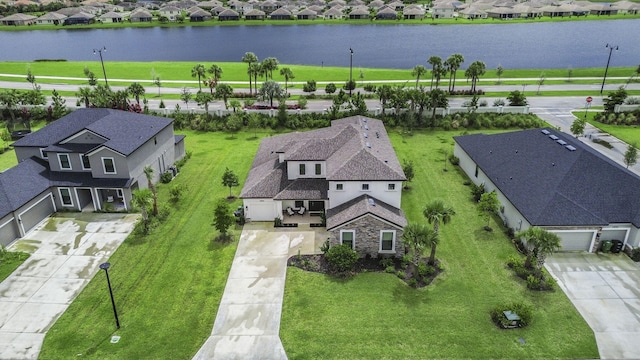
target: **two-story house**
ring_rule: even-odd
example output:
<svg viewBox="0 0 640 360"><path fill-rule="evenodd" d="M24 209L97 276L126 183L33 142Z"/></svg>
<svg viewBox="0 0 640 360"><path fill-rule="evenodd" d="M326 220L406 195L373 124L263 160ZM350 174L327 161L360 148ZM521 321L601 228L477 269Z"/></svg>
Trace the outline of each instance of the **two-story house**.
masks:
<svg viewBox="0 0 640 360"><path fill-rule="evenodd" d="M329 240L334 244L348 243L362 255L376 256L380 254L399 255L405 253L401 242L402 230L407 221L400 207L402 183L406 179L383 124L380 120L357 116L332 121L330 127L306 132L285 134L267 138L262 141L255 158L241 194L247 219L254 221L272 221L276 218L295 218L308 213L312 216L326 216L326 226L331 236Z"/></svg>
<svg viewBox="0 0 640 360"><path fill-rule="evenodd" d="M108 208L128 210L132 190L147 187L147 180L143 170L146 166L153 168L153 182L157 182L161 174L172 169L174 162L184 156L184 136L174 136L172 119L157 117L110 109L80 109L13 143L19 165L0 174L0 243L5 244L23 235L48 215L61 209L93 211Z"/></svg>

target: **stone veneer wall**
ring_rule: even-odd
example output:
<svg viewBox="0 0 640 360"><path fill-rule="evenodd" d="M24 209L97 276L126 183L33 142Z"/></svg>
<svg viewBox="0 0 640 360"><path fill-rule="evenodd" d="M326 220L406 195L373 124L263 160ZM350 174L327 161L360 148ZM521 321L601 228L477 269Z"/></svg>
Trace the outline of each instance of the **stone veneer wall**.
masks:
<svg viewBox="0 0 640 360"><path fill-rule="evenodd" d="M379 255L389 257L393 256L400 257L405 254L404 245L402 241L402 237L403 231L370 215L367 215L355 221L343 226L334 229L330 231L331 235L329 239L332 247L340 244L340 230L355 230L355 249L361 257L365 257L368 253L371 257L376 257ZM380 243L380 230L396 230L395 247L395 253L379 253Z"/></svg>

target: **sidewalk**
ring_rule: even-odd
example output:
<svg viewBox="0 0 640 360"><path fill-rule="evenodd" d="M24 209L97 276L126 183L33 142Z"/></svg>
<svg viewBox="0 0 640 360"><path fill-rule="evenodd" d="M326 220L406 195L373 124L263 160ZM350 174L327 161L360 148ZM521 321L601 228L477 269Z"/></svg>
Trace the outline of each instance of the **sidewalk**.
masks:
<svg viewBox="0 0 640 360"><path fill-rule="evenodd" d="M287 260L290 256L297 254L311 254L317 252L316 233L310 228L303 227L291 230L282 228L274 229L272 223L251 223L244 226L217 314L211 335L192 359L196 360L219 359L267 359L271 360L288 359L279 337L280 322L286 276Z"/></svg>

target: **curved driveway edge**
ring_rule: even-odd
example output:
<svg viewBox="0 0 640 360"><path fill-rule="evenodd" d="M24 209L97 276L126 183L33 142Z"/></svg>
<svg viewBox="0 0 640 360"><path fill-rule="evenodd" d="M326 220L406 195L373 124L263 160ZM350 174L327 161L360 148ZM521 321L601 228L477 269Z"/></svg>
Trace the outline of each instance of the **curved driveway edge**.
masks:
<svg viewBox="0 0 640 360"><path fill-rule="evenodd" d="M46 333L99 270L99 264L106 261L132 231L139 216L134 214L63 213L46 219L21 239L9 246L9 251L24 251L30 253L30 257L0 284L0 359L37 359L41 349Z"/></svg>
<svg viewBox="0 0 640 360"><path fill-rule="evenodd" d="M274 229L272 223L252 223L244 226L217 314L211 335L194 357L193 360L218 359L222 360L233 359L267 359L271 360L288 359L279 337L280 322L286 275L287 261L291 255L316 253L316 233L310 228L282 229Z"/></svg>
<svg viewBox="0 0 640 360"><path fill-rule="evenodd" d="M594 332L596 339L601 359L640 359L640 347L637 342L640 337L640 266L632 261L624 254L562 253L555 253L547 259L545 266Z"/></svg>

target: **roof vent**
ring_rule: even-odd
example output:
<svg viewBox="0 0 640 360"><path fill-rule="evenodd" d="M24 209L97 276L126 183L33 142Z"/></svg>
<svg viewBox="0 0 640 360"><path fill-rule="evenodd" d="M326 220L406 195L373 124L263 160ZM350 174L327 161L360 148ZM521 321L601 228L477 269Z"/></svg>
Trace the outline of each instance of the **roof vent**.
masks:
<svg viewBox="0 0 640 360"><path fill-rule="evenodd" d="M366 118L362 118L362 121L365 123L367 123L367 119Z"/></svg>
<svg viewBox="0 0 640 360"><path fill-rule="evenodd" d="M364 128L365 130L369 130L368 124L367 126L365 123Z"/></svg>
<svg viewBox="0 0 640 360"><path fill-rule="evenodd" d="M363 133L364 138L368 138L368 134L367 133Z"/></svg>
<svg viewBox="0 0 640 360"><path fill-rule="evenodd" d="M365 144L367 148L371 148L371 144L368 142L365 143Z"/></svg>
<svg viewBox="0 0 640 360"><path fill-rule="evenodd" d="M369 205L372 206L376 206L375 201L373 198L369 198L368 201Z"/></svg>
<svg viewBox="0 0 640 360"><path fill-rule="evenodd" d="M557 143L561 145L566 145L567 143L566 141L559 139L555 141L557 142Z"/></svg>
<svg viewBox="0 0 640 360"><path fill-rule="evenodd" d="M376 138L379 138L380 136L379 132L377 130L376 132L375 135L376 133Z"/></svg>
<svg viewBox="0 0 640 360"><path fill-rule="evenodd" d="M574 146L570 145L566 145L565 147L569 150L571 151L575 151L577 150Z"/></svg>
<svg viewBox="0 0 640 360"><path fill-rule="evenodd" d="M545 129L541 130L542 133L546 135L549 135L550 133L550 131Z"/></svg>
<svg viewBox="0 0 640 360"><path fill-rule="evenodd" d="M549 139L550 138L554 140L558 140L559 138L555 135L549 135Z"/></svg>

